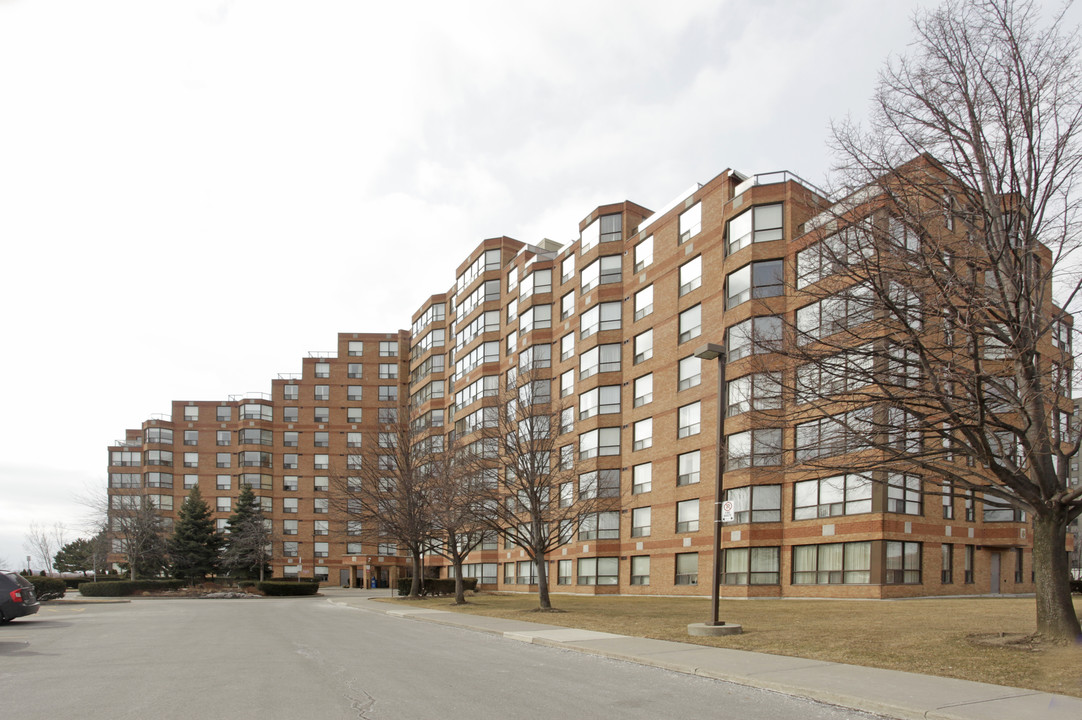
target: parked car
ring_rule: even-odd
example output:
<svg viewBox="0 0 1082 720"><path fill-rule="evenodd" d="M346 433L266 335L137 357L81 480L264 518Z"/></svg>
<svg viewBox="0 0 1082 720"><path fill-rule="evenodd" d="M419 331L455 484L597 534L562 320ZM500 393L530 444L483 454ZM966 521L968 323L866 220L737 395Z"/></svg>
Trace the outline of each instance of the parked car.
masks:
<svg viewBox="0 0 1082 720"><path fill-rule="evenodd" d="M38 612L40 604L35 595L33 585L21 575L10 571L0 571L0 623L6 623L17 618Z"/></svg>

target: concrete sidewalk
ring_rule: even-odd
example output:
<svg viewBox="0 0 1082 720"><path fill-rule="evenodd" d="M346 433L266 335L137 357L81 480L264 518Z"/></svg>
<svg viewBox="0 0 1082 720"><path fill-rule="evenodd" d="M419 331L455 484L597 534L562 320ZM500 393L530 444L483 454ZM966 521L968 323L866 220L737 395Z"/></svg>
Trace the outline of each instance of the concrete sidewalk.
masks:
<svg viewBox="0 0 1082 720"><path fill-rule="evenodd" d="M982 720L1015 720L1023 718L1046 720L1082 720L1082 699L1078 698L1004 686L843 664L626 636L441 610L415 608L371 601L371 597L389 598L389 590L375 591L321 588L321 592L333 603L394 616L500 635L505 638L582 652L819 700L828 703L905 719Z"/></svg>

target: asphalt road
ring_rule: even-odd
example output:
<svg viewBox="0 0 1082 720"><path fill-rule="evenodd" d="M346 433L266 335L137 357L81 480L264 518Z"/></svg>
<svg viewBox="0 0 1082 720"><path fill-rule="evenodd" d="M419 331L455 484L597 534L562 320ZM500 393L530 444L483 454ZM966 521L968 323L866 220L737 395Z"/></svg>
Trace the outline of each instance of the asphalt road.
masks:
<svg viewBox="0 0 1082 720"><path fill-rule="evenodd" d="M137 599L125 604L44 606L38 614L0 627L0 700L3 716L26 718L135 719L249 718L392 719L619 718L623 720L670 718L801 719L871 718L875 716L742 686L457 629L395 618L337 605L318 597L247 600L181 600Z"/></svg>

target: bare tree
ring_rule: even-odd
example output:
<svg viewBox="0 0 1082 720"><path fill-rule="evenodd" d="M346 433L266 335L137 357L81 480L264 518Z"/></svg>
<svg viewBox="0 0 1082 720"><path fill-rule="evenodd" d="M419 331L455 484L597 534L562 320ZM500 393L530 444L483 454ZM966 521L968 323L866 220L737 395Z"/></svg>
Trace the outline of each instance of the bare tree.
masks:
<svg viewBox="0 0 1082 720"><path fill-rule="evenodd" d="M93 512L102 519L114 555L123 557L127 563L131 579L135 580L139 575L150 576L159 574L166 566L167 558L165 538L168 530L156 504L156 496L143 489L141 493L121 495L97 495L85 500Z"/></svg>
<svg viewBox="0 0 1082 720"><path fill-rule="evenodd" d="M36 560L41 563L42 567L49 575L54 572L53 563L56 552L66 544L65 537L66 529L63 523L57 522L50 526L31 522L26 539L23 544L24 549Z"/></svg>
<svg viewBox="0 0 1082 720"><path fill-rule="evenodd" d="M988 518L1020 520L1024 512L1032 521L1038 633L1073 639L1081 633L1069 593L1065 534L1068 523L1082 512L1081 490L1067 484L1068 462L1078 451L1078 422L1070 417L1071 320L1064 310L1077 300L1080 276L1064 266L1079 245L1077 184L1082 156L1078 136L1082 114L1077 35L1061 30L1062 15L1041 28L1038 9L1028 0L952 0L915 18L917 40L911 55L893 61L881 74L868 129L842 124L834 130L846 200L809 225L818 240L797 254L797 295L800 304L782 350L797 365L795 374L775 373L763 382L791 378L797 429L796 461L809 466L864 473L867 479L888 483L888 497L903 503L916 482L927 492L978 494Z"/></svg>
<svg viewBox="0 0 1082 720"><path fill-rule="evenodd" d="M432 524L432 538L428 549L450 560L455 577L455 604L465 604L463 565L468 555L482 543L487 527L483 521L484 502L488 497L491 485L487 479L491 475L477 469L468 452L457 439L457 435L452 431L435 443L424 467L431 500Z"/></svg>
<svg viewBox="0 0 1082 720"><path fill-rule="evenodd" d="M597 521L597 509L606 497L619 494L618 470L614 489L603 479L612 474L597 470L584 472L577 493L575 485L579 478L574 461L574 445L560 440L575 412L575 407L566 407L551 397L551 379L534 372L511 373L507 389L494 404L484 409L467 450L488 491L488 497L482 506L484 522L508 541L524 550L531 563L538 590L539 610L552 611L547 562L548 554L571 541L575 533Z"/></svg>
<svg viewBox="0 0 1082 720"><path fill-rule="evenodd" d="M430 489L430 476L425 467L437 447L442 447L443 436L427 434L414 429L400 410L394 416L379 424L376 452L359 465L333 469L331 482L333 487L330 500L337 514L348 522L361 523L369 537L385 538L403 546L409 554L412 568L411 598L420 597L422 590L422 556L429 545L434 531Z"/></svg>

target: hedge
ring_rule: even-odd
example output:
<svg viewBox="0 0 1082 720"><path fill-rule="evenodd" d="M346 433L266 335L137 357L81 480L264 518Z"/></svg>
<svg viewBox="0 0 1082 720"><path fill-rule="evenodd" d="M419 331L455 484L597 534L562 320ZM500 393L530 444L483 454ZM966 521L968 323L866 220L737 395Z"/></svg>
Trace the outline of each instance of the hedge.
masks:
<svg viewBox="0 0 1082 720"><path fill-rule="evenodd" d="M422 589L422 595L431 595L435 596L450 595L455 594L455 578L424 578ZM408 577L398 579L398 596L409 596L412 584L412 578ZM465 591L476 591L477 578L463 578L464 587Z"/></svg>
<svg viewBox="0 0 1082 720"><path fill-rule="evenodd" d="M39 601L44 601L61 598L65 596L66 586L64 580L59 578L36 576L29 576L26 578L33 586L35 595Z"/></svg>
<svg viewBox="0 0 1082 720"><path fill-rule="evenodd" d="M84 582L79 585L79 592L85 597L111 597L124 596L147 592L175 590L185 587L187 583L183 580L140 580L134 581L126 580L124 581L96 582Z"/></svg>
<svg viewBox="0 0 1082 720"><path fill-rule="evenodd" d="M319 582L315 581L293 581L274 580L254 583L255 587L266 596L296 596L315 595L319 588ZM246 582L243 586L247 586Z"/></svg>
<svg viewBox="0 0 1082 720"><path fill-rule="evenodd" d="M94 578L90 576L82 576L78 577L68 577L63 579L68 589L78 589L79 585L85 582L95 582ZM99 576L96 580L96 582L122 581L128 578L115 575L108 575L106 576Z"/></svg>

